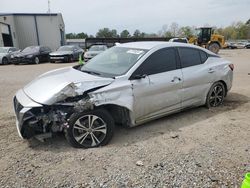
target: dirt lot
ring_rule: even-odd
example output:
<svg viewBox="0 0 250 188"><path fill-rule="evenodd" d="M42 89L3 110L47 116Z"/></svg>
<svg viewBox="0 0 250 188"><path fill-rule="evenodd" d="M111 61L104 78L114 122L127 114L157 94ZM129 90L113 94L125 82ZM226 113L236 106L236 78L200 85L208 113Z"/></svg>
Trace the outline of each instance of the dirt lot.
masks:
<svg viewBox="0 0 250 188"><path fill-rule="evenodd" d="M228 95L223 106L209 110L203 107L183 112L134 128L128 129L117 126L115 135L110 144L105 147L85 150L71 148L67 143L63 135L59 135L43 143L33 140L29 142L18 137L15 125L15 120L12 108L12 98L16 91L38 75L46 71L73 64L48 64L13 66L15 65L0 66L0 187L7 187L239 187L245 172L250 171L250 73L250 50L222 50L220 54L225 58L231 60L235 65L234 83L231 91Z"/></svg>

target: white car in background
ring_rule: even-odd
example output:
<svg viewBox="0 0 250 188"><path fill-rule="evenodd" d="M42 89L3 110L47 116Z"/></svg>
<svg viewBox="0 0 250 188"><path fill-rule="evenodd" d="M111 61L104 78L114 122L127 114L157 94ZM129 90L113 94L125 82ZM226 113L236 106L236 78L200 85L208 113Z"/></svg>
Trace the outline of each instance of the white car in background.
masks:
<svg viewBox="0 0 250 188"><path fill-rule="evenodd" d="M103 52L109 48L105 45L101 44L97 44L99 45L96 44L94 45L92 45L84 54L84 61L86 62L88 61L97 55Z"/></svg>
<svg viewBox="0 0 250 188"><path fill-rule="evenodd" d="M105 145L110 141L113 135L115 123L127 127L133 127L158 118L189 108L204 105L208 107L216 107L222 104L228 92L232 88L233 72L234 66L230 62L203 48L188 44L168 42L134 42L130 43L120 44L109 49L90 60L88 64L71 67L63 68L48 72L38 77L23 88L19 90L14 98L14 106L17 122L17 129L20 136L26 139L40 135L55 132L65 132L66 139L74 147L90 148Z"/></svg>
<svg viewBox="0 0 250 188"><path fill-rule="evenodd" d="M170 42L177 42L184 43L188 43L188 39L186 38L173 38L168 41Z"/></svg>

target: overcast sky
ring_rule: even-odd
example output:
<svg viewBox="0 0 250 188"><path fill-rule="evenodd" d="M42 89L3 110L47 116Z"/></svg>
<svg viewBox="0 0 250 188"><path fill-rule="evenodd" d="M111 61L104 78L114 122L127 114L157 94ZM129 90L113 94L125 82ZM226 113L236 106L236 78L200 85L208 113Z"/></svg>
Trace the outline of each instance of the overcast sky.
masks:
<svg viewBox="0 0 250 188"><path fill-rule="evenodd" d="M236 21L247 21L250 17L250 0L169 0L51 0L51 12L56 13L60 12L63 16L67 33L72 32L85 32L89 34L94 34L101 28L107 27L118 30L118 32L127 29L132 32L136 29L150 33L153 32L157 33L161 29L163 25L169 25L173 22L177 23L181 26L202 26L206 24L219 27L228 25ZM0 12L5 13L46 13L48 9L48 0L0 0Z"/></svg>

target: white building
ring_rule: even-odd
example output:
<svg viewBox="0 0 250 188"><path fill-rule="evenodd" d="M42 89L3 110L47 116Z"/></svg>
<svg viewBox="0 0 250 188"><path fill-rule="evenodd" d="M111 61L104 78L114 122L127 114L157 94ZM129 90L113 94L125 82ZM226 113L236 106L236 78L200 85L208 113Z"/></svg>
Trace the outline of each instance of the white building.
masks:
<svg viewBox="0 0 250 188"><path fill-rule="evenodd" d="M19 13L0 13L0 46L13 46L18 48L23 49L28 46L35 45L42 45L50 47L53 50L60 46L65 44L65 27L63 19L60 13L41 14Z"/></svg>

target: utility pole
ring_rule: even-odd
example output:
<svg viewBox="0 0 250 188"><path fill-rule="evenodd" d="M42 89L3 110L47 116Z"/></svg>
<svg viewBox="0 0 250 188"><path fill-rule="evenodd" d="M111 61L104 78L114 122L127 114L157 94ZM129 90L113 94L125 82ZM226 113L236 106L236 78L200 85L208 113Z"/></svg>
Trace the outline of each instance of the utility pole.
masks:
<svg viewBox="0 0 250 188"><path fill-rule="evenodd" d="M50 6L50 0L48 0L48 9L47 13L51 13Z"/></svg>

